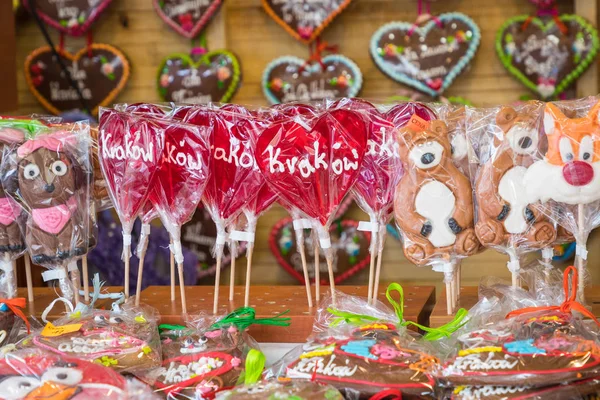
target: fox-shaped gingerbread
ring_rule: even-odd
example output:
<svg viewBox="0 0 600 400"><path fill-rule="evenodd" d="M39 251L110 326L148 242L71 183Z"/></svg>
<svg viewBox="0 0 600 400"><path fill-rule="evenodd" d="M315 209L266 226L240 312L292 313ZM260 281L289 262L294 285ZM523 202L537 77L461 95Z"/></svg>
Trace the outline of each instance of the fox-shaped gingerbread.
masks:
<svg viewBox="0 0 600 400"><path fill-rule="evenodd" d="M405 172L397 187L394 202L394 210L396 222L402 231L405 255L412 262L418 265L424 265L437 259L449 259L451 255L468 256L477 252L479 245L473 226L473 209L471 185L468 178L460 172L453 162L447 127L441 120L426 121L413 114L409 124L399 132L399 145L402 159L405 165Z"/></svg>
<svg viewBox="0 0 600 400"><path fill-rule="evenodd" d="M544 158L534 163L528 170L525 176L525 185L528 202L553 200L559 202L573 205L580 204L588 204L600 199L600 101L590 109L586 116L579 118L568 118L555 104L547 103L545 109L543 123L545 133L548 139L548 149Z"/></svg>
<svg viewBox="0 0 600 400"><path fill-rule="evenodd" d="M480 166L475 185L475 192L477 204L477 214L476 233L481 243L486 246L509 246L518 245L536 249L548 246L556 240L556 231L554 227L536 207L531 206L524 195L524 177L528 167L534 162L533 156L538 151L539 135L536 124L537 118L529 106L518 112L513 107L502 107L496 115L496 126L500 129L495 132L494 140L495 154Z"/></svg>

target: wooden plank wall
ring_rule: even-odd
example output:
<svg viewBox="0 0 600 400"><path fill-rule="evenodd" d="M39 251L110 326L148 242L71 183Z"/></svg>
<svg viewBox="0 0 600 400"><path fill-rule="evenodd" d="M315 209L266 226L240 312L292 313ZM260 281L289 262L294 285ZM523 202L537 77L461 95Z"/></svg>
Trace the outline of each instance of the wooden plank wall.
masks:
<svg viewBox="0 0 600 400"><path fill-rule="evenodd" d="M94 41L110 43L120 48L131 58L132 77L126 89L117 100L124 102L158 101L154 80L161 59L173 52L190 50L190 42L171 31L156 15L149 0L114 0L107 13L98 23L94 30ZM286 55L309 56L306 46L296 42L263 11L259 0L226 0L224 7L208 29L209 48L225 47L239 55L242 64L243 84L233 101L243 104L265 104L260 85L261 74L266 64L275 57ZM482 43L470 70L457 79L447 94L465 97L478 105L487 105L512 102L528 92L503 69L495 54L494 45L496 31L508 17L534 11L526 0L445 0L433 3L433 12L460 11L469 15L479 24L482 34ZM380 25L393 20L413 20L416 15L416 0L353 0L348 9L341 14L325 32L323 37L327 42L339 45L339 51L355 60L364 73L364 86L360 96L373 99L382 99L399 93L402 87L388 79L375 67L368 54L369 38ZM295 283L276 263L268 248L268 235L273 225L287 214L281 207L275 207L260 219L254 259L253 282L258 283ZM31 19L17 26L17 46L18 82L20 107L17 113L41 112L41 108L26 87L22 71L23 62L28 53L44 44L40 32ZM442 278L427 268L417 268L405 261L399 244L389 238L384 255L383 279L435 283ZM464 279L466 284L476 284L482 275L508 276L505 266L506 258L490 250L464 262ZM69 39L65 42L68 49L75 50L84 45L83 39ZM561 12L573 12L574 3L570 1L560 1ZM347 215L354 218L366 218L355 205ZM365 271L351 279L351 283L366 283ZM239 268L238 282L242 282L245 268ZM592 251L590 265L600 264ZM578 0L582 5L594 0ZM590 88L594 94L598 88Z"/></svg>

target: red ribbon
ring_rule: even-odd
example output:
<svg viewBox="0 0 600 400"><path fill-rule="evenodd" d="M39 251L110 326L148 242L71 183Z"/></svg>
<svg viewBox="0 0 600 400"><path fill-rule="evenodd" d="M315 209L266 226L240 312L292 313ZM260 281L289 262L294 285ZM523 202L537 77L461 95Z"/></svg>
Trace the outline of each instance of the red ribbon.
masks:
<svg viewBox="0 0 600 400"><path fill-rule="evenodd" d="M551 6L545 7L538 5L538 9L536 13L537 18L538 17L551 16L559 29L562 33L566 35L568 33L568 29L566 25L560 20L558 12L556 5L552 4ZM530 24L534 17L530 15L524 22L522 26L522 30L525 30L529 24Z"/></svg>
<svg viewBox="0 0 600 400"><path fill-rule="evenodd" d="M30 332L30 323L25 315L22 310L26 305L26 298L14 298L12 299L0 299L0 303L4 304L17 316L24 321L27 327L28 335Z"/></svg>
<svg viewBox="0 0 600 400"><path fill-rule="evenodd" d="M394 389L386 389L376 394L369 398L369 400L381 400L389 398L389 399L398 400L402 400L402 394L400 390Z"/></svg>
<svg viewBox="0 0 600 400"><path fill-rule="evenodd" d="M318 62L322 68L324 68L324 64L322 60L322 55L324 52L337 53L338 49L337 45L330 45L325 41L321 41L320 38L317 38L315 44L315 48L312 52L310 56L299 69L300 74L305 68L314 62Z"/></svg>
<svg viewBox="0 0 600 400"><path fill-rule="evenodd" d="M516 316L532 312L547 311L559 311L566 314L571 314L573 310L577 311L587 317L591 318L600 327L600 321L584 306L576 300L577 289L578 285L578 271L574 266L570 266L564 271L563 280L563 289L566 297L564 302L559 306L526 307L521 309L514 310L506 315L506 319ZM571 292L569 292L569 283L571 283ZM572 271L571 279L568 278Z"/></svg>
<svg viewBox="0 0 600 400"><path fill-rule="evenodd" d="M92 53L92 49L93 39L92 32L90 29L87 34L86 42L87 44L87 49L88 57L91 58L93 54Z"/></svg>

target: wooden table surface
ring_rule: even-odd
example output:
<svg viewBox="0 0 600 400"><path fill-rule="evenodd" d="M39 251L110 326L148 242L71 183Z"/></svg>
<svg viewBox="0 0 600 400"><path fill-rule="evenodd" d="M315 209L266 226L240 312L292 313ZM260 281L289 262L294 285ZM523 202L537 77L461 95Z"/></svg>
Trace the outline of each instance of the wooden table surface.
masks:
<svg viewBox="0 0 600 400"><path fill-rule="evenodd" d="M250 333L258 342L299 343L304 342L312 330L316 307L309 308L307 304L305 286L251 286L250 306L256 309L257 318L271 317L284 311L289 310L285 317L293 318L290 327L279 327L255 325L250 328ZM435 286L403 286L405 297L405 309L404 316L406 320L416 321L427 326L435 298ZM178 289L176 300L171 303L170 296L170 286L151 286L142 292L141 301L157 309L161 315L161 323L182 324L183 320ZM214 286L194 286L186 288L188 314L193 315L203 313L212 316ZM224 315L243 305L244 295L244 286L235 286L235 298L233 302L228 302L229 287L222 286L220 290L220 297L219 314ZM347 294L367 297L367 286L338 286L337 289ZM388 304L384 291L378 297L384 304ZM322 287L322 296L327 296L329 292L328 288Z"/></svg>

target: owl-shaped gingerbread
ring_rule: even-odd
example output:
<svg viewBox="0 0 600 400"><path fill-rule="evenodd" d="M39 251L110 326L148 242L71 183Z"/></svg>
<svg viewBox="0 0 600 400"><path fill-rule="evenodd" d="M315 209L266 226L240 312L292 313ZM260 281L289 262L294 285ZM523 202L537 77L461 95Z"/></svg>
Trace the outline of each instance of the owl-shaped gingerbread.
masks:
<svg viewBox="0 0 600 400"><path fill-rule="evenodd" d="M22 233L20 224L22 221L21 215L23 210L20 205L14 201L12 197L6 193L2 185L0 185L0 254L5 253L19 253L25 250L25 244ZM24 141L24 133L22 130L7 126L0 126L0 144L13 145ZM0 146L0 164L2 164L2 151Z"/></svg>
<svg viewBox="0 0 600 400"><path fill-rule="evenodd" d="M87 192L87 181L86 174L88 170L79 162L76 152L78 140L74 132L54 131L24 142L17 150L18 173L17 178L18 194L29 214L26 232L26 240L32 260L39 264L54 264L58 261L83 254L87 251L89 223L87 215L89 196Z"/></svg>
<svg viewBox="0 0 600 400"><path fill-rule="evenodd" d="M397 187L394 202L395 221L402 232L405 256L412 262L418 265L425 265L439 259L448 261L453 256L462 257L471 255L477 252L479 244L473 228L473 207L471 186L469 180L453 163L451 147L446 124L440 120L426 121L413 114L409 123L399 131L399 145L405 168L405 172Z"/></svg>
<svg viewBox="0 0 600 400"><path fill-rule="evenodd" d="M524 180L527 169L534 161L534 156L538 150L539 136L537 125L537 114L529 107L525 107L519 112L511 107L502 107L496 115L495 124L498 128L494 132L494 154L480 166L475 184L475 191L477 206L477 214L476 233L481 243L486 246L526 246L532 249L539 249L550 245L556 240L556 229L544 216L537 207L530 205L524 194L526 190Z"/></svg>

